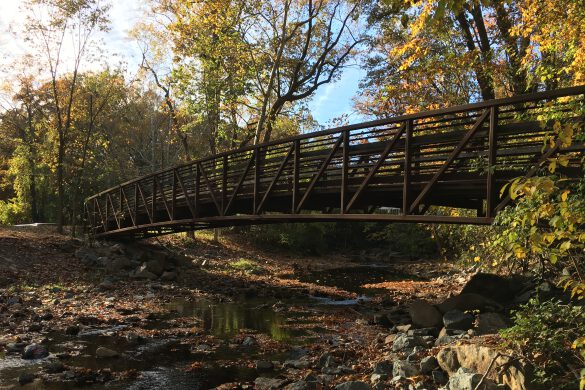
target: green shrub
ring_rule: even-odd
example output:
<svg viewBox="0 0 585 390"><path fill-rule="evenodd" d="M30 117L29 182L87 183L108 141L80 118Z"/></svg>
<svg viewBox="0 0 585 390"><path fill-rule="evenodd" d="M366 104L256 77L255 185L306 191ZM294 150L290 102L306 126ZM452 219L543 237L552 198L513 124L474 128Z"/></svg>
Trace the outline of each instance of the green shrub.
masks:
<svg viewBox="0 0 585 390"><path fill-rule="evenodd" d="M585 333L585 307L553 301L540 302L533 299L513 313L514 326L500 332L507 345L520 351L521 355L534 365L535 371L535 382L545 385L549 388L559 389L575 387L575 369L579 369L585 365L585 357L580 355L578 350L573 347L573 341Z"/></svg>

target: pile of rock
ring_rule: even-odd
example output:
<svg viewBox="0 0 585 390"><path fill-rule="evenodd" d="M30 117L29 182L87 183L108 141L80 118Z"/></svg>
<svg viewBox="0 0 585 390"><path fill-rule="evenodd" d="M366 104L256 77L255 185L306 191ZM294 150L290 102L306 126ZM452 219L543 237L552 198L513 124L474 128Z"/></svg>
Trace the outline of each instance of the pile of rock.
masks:
<svg viewBox="0 0 585 390"><path fill-rule="evenodd" d="M92 247L81 247L75 253L76 257L80 259L82 263L90 267L97 267L102 268L109 274L113 275L126 276L137 279L153 280L158 279L166 281L171 281L176 280L179 274L180 267L190 265L192 260L183 255L167 252L157 249L136 244L130 245L99 243Z"/></svg>

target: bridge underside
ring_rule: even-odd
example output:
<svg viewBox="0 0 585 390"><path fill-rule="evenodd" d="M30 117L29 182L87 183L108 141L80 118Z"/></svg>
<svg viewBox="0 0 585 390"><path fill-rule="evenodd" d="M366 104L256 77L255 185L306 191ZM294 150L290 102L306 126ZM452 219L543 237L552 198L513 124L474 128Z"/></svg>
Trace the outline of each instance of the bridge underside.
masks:
<svg viewBox="0 0 585 390"><path fill-rule="evenodd" d="M562 149L569 158L559 173L571 179L582 175L581 161L585 147L581 143L565 148L551 137L559 126L570 126L576 131L583 130L583 86L564 90L535 94L348 126L237 150L184 164L130 181L89 198L86 203L88 221L93 233L98 237L123 238L139 238L176 232L229 226L288 222L333 221L367 221L484 224L490 224L497 213L510 202L510 196L499 196L503 186L514 178L532 176ZM451 208L471 210L453 212Z"/></svg>

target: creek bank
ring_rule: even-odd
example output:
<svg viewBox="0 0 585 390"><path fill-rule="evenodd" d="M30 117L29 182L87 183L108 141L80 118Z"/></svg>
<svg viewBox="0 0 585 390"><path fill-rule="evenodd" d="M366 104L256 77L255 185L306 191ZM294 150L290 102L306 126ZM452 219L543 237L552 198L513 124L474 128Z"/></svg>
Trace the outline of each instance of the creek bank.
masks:
<svg viewBox="0 0 585 390"><path fill-rule="evenodd" d="M388 262L383 269L388 277L377 278L374 265L368 272L376 278L353 279L358 288L349 290L337 285L322 286L309 278L345 279L359 263L345 259L338 260L339 271L329 268L317 269L305 259L273 259L264 254L203 242L191 247L171 241L137 247L103 243L95 248L82 249L77 242L66 244L62 238L46 237L33 247L12 238L27 248L23 263L27 269L15 269L13 286L0 290L0 326L4 335L0 344L7 358L0 360L0 370L8 385L27 380L40 381L47 389L108 384L109 388L136 386L164 387L166 383L180 383L183 388L210 388L233 389L257 387L298 389L325 388L425 389L452 388L466 382L473 383L499 351L497 330L508 323L507 310L511 302L534 292L515 291L499 302L486 296L487 292L469 287L485 284L444 264L441 272L435 263ZM529 370L513 361L501 375L492 370L484 384L500 383L515 388L528 388L519 373L529 376ZM32 344L44 346L49 355L38 359L22 360L23 349ZM69 269L62 280L45 270L49 267ZM508 364L503 356L496 357L496 367ZM150 272L149 278L136 277L139 272ZM462 294L448 295L461 289ZM173 278L163 276L171 271Z"/></svg>

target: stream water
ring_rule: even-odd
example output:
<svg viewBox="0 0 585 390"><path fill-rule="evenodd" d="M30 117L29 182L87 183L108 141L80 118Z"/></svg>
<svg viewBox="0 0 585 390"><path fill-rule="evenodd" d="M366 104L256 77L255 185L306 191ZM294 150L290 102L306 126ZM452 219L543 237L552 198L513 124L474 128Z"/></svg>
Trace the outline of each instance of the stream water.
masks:
<svg viewBox="0 0 585 390"><path fill-rule="evenodd" d="M113 372L131 370L141 372L137 379L88 386L70 381L50 383L34 382L22 387L32 389L74 389L78 388L107 389L205 389L233 381L253 381L258 375L256 369L245 366L226 366L221 362L237 360L238 354L245 355L248 359L283 360L294 358L298 347L319 337L325 331L317 326L307 327L302 315L287 311L281 312L280 308L295 305L326 311L329 305L355 305L360 300L334 301L323 298L280 302L260 300L256 298L223 303L216 303L202 299L191 301L176 301L167 305L167 318L191 316L197 317L205 334L214 336L221 341L212 353L194 350L191 345L183 344L180 339L150 339L139 341L130 341L118 335L119 328L95 329L71 336L58 332L48 334L48 348L51 354L48 358L37 360L25 360L16 355L0 355L0 386L17 384L19 375L24 372L37 372L61 352L79 351L64 362L68 366L92 369L109 369ZM359 286L367 283L374 283L386 280L399 280L412 279L412 275L397 275L383 267L357 267L308 273L299 279L334 286L363 294L367 291ZM288 354L257 356L254 350L234 349L232 339L243 331L265 334L274 340L290 344L291 348ZM102 360L94 356L98 345L121 352L121 357ZM188 372L183 368L194 362L205 363L205 370ZM359 299L368 299L365 295Z"/></svg>

